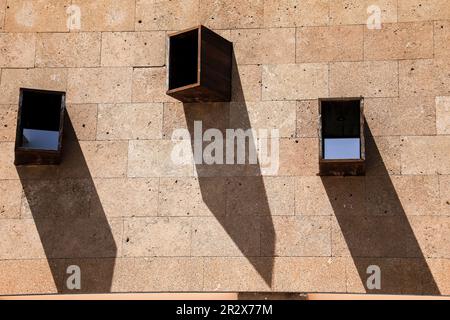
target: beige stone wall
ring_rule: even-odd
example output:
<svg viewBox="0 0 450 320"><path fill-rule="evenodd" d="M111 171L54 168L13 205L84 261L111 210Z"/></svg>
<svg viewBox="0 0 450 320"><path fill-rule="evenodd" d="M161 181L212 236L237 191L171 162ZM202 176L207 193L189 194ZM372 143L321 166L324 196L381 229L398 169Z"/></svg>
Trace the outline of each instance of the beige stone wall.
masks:
<svg viewBox="0 0 450 320"><path fill-rule="evenodd" d="M450 294L450 2L446 0L160 0L0 0L0 294L68 292L65 285L67 266L74 264L82 268L82 292L179 291L279 291ZM231 103L183 105L165 94L165 34L198 24L206 25L234 43L233 96ZM261 176L259 167L189 165L176 167L170 160L172 130L192 127L193 120L203 120L204 126L222 129L240 127L280 129L280 169L277 175ZM16 169L12 162L19 86L67 91L69 122L64 162L58 167ZM364 96L369 135L367 143L367 176L351 178L318 178L317 98ZM369 290L365 287L368 265L379 265L382 272L382 290ZM66 9L73 3L81 8L81 30L68 31ZM371 30L366 27L368 5L381 7L382 30Z"/></svg>

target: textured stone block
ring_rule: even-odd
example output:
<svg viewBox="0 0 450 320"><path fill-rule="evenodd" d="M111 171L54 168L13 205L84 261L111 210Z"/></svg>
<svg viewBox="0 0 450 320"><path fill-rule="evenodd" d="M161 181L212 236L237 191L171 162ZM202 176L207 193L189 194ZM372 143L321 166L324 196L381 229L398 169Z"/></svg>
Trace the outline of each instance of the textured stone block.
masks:
<svg viewBox="0 0 450 320"><path fill-rule="evenodd" d="M66 91L67 83L67 70L60 68L36 68L34 69L3 69L1 75L0 91L3 93L0 96L0 104L18 104L19 98L19 88L23 87L26 88L38 88L42 90L62 91Z"/></svg>
<svg viewBox="0 0 450 320"><path fill-rule="evenodd" d="M34 67L34 59L36 47L36 40L34 34L24 33L4 33L0 35L0 49L2 53L0 57L0 67L21 68Z"/></svg>
<svg viewBox="0 0 450 320"><path fill-rule="evenodd" d="M192 218L192 256L258 256L260 253L260 234L261 230L260 217L256 216L239 216L231 214L219 218L213 217L198 217Z"/></svg>
<svg viewBox="0 0 450 320"><path fill-rule="evenodd" d="M436 20L444 20L450 18L450 8L446 0L400 0L398 2L398 17L399 21L413 21Z"/></svg>
<svg viewBox="0 0 450 320"><path fill-rule="evenodd" d="M178 178L160 178L159 195L159 206L158 215L163 216L213 216L224 215L226 210L225 203L226 195L225 178L200 178L202 179L186 177L188 178L176 177Z"/></svg>
<svg viewBox="0 0 450 320"><path fill-rule="evenodd" d="M347 274L347 291L350 293L389 294L394 294L398 295L402 294L417 295L437 295L438 293L434 277L434 271L432 275L429 268L429 261L422 258L356 258L348 261L346 272ZM372 265L376 265L380 267L381 273L381 289L372 289L368 288L366 283L370 274L366 274L366 269Z"/></svg>
<svg viewBox="0 0 450 320"><path fill-rule="evenodd" d="M2 295L34 294L46 294L57 293L49 264L46 259L34 259L32 260L4 260L0 261L0 267L2 271L0 274L0 291Z"/></svg>
<svg viewBox="0 0 450 320"><path fill-rule="evenodd" d="M100 65L101 33L83 33L41 33L37 35L36 44L36 67L94 67Z"/></svg>
<svg viewBox="0 0 450 320"><path fill-rule="evenodd" d="M94 216L89 218L65 219L45 219L36 222L40 237L45 249L45 253L48 259L53 258L112 258L117 256L121 256L121 249L120 242L122 238L123 224L122 219L112 219L108 221L103 217Z"/></svg>
<svg viewBox="0 0 450 320"><path fill-rule="evenodd" d="M424 60L407 60L399 61L399 91L400 96L412 96L425 95L434 96L435 94L434 67L433 60L426 59Z"/></svg>
<svg viewBox="0 0 450 320"><path fill-rule="evenodd" d="M108 0L93 1L87 0L78 0L75 4L79 6L81 10L81 31L134 31L135 7L135 0L120 0L122 1Z"/></svg>
<svg viewBox="0 0 450 320"><path fill-rule="evenodd" d="M264 26L269 27L284 27L317 26L321 26L329 24L329 6L328 1L324 0L266 0L264 3Z"/></svg>
<svg viewBox="0 0 450 320"><path fill-rule="evenodd" d="M6 8L5 27L5 31L10 32L63 32L68 31L66 20L67 20L67 16L66 11L72 2L69 0L18 0L13 2L9 2Z"/></svg>
<svg viewBox="0 0 450 320"><path fill-rule="evenodd" d="M420 96L418 95L433 96L441 95L443 96L450 95L450 79L448 75L450 72L450 63L445 59L437 59L433 60L429 59L423 60L404 60L399 62L400 78L400 96Z"/></svg>
<svg viewBox="0 0 450 320"><path fill-rule="evenodd" d="M19 180L1 180L0 185L0 219L7 218L11 219L20 218L20 213L22 193L22 186Z"/></svg>
<svg viewBox="0 0 450 320"><path fill-rule="evenodd" d="M295 137L296 123L296 103L292 101L283 102L279 101L263 101L265 102L243 103L230 103L230 122L232 128L239 128L246 129L250 127L257 132L260 130L267 130L267 134L270 135L270 130L275 129L279 130L279 137Z"/></svg>
<svg viewBox="0 0 450 320"><path fill-rule="evenodd" d="M146 104L100 104L98 110L97 140L117 140L140 139L160 139L162 136L162 127L163 105L160 103L150 103Z"/></svg>
<svg viewBox="0 0 450 320"><path fill-rule="evenodd" d="M132 68L75 68L69 70L67 95L68 103L122 103L131 102L132 78Z"/></svg>
<svg viewBox="0 0 450 320"><path fill-rule="evenodd" d="M319 150L318 139L312 138L302 138L300 139L280 139L279 148L280 162L278 175L306 175L308 176L318 174L318 162Z"/></svg>
<svg viewBox="0 0 450 320"><path fill-rule="evenodd" d="M278 291L305 292L346 292L346 278L345 259L324 257L297 257L295 258L281 257L275 259L274 274L274 284L273 289Z"/></svg>
<svg viewBox="0 0 450 320"><path fill-rule="evenodd" d="M285 64L281 65L267 65L263 66L262 84L262 100L290 100L313 99L320 97L328 97L328 66L325 64Z"/></svg>
<svg viewBox="0 0 450 320"><path fill-rule="evenodd" d="M53 219L62 218L72 219L70 218L84 217L86 218L90 216L90 208L93 190L90 182L85 179L81 179L73 180L66 179L62 180L27 180L24 183L24 197L22 203L22 216L26 218L42 219L49 218Z"/></svg>
<svg viewBox="0 0 450 320"><path fill-rule="evenodd" d="M352 24L366 24L373 12L369 13L368 10L370 6L374 5L379 7L381 11L381 23L388 23L397 22L397 0L337 0L330 2L330 23L333 24L343 25Z"/></svg>
<svg viewBox="0 0 450 320"><path fill-rule="evenodd" d="M169 218L163 217L161 218L129 218L124 221L123 253L125 257L163 256L189 256L191 248L190 240L191 238L191 223L188 218L178 217Z"/></svg>
<svg viewBox="0 0 450 320"><path fill-rule="evenodd" d="M182 128L183 129L188 129L187 120L185 114L185 109L183 103L177 102L171 103L164 103L163 120L163 124L162 133L163 139L171 139L174 130Z"/></svg>
<svg viewBox="0 0 450 320"><path fill-rule="evenodd" d="M362 60L363 56L363 26L337 26L325 27L303 27L297 29L296 38L296 62L316 62L339 61L349 61Z"/></svg>
<svg viewBox="0 0 450 320"><path fill-rule="evenodd" d="M102 45L101 62L102 66L163 66L165 63L165 32L161 32L123 32L103 33L102 38Z"/></svg>
<svg viewBox="0 0 450 320"><path fill-rule="evenodd" d="M32 219L2 219L0 225L0 259L4 260L8 259L30 259L45 258L46 256L35 224Z"/></svg>
<svg viewBox="0 0 450 320"><path fill-rule="evenodd" d="M208 267L204 269L204 291L249 291L258 292L271 290L270 283L268 285L266 278L271 277L273 265L273 258L254 258L250 261L245 257L212 257L204 259L204 263Z"/></svg>
<svg viewBox="0 0 450 320"><path fill-rule="evenodd" d="M98 179L94 180L96 191L98 195L98 201L93 201L92 210L99 215L103 214L109 217L129 217L152 216L156 216L158 208L158 179L149 179L133 178L131 179Z"/></svg>
<svg viewBox="0 0 450 320"><path fill-rule="evenodd" d="M406 97L402 98L369 98L364 100L364 112L367 123L373 136L419 135L434 135L436 132L436 121L435 102L433 97Z"/></svg>
<svg viewBox="0 0 450 320"><path fill-rule="evenodd" d="M406 137L402 138L401 158L402 160L402 174L450 174L450 163L448 160L448 150L450 150L450 137L446 136L424 136L422 137Z"/></svg>
<svg viewBox="0 0 450 320"><path fill-rule="evenodd" d="M450 97L436 97L436 124L437 134L447 135L450 134Z"/></svg>
<svg viewBox="0 0 450 320"><path fill-rule="evenodd" d="M328 196L323 183L319 177L299 177L295 179L296 183L295 196L295 215L322 215L327 216L334 214L333 206L331 204L331 200Z"/></svg>
<svg viewBox="0 0 450 320"><path fill-rule="evenodd" d="M188 28L199 24L199 0L179 0L171 1L165 0L161 1L147 0L136 0L136 12L135 27L137 31L146 30L179 30Z"/></svg>
<svg viewBox="0 0 450 320"><path fill-rule="evenodd" d="M450 39L450 21L434 21L434 57L441 59L450 59L450 45L449 47Z"/></svg>
<svg viewBox="0 0 450 320"><path fill-rule="evenodd" d="M70 104L66 106L66 110L71 123L74 129L76 136L77 140L95 140L96 136L97 128L97 115L98 109L96 104Z"/></svg>
<svg viewBox="0 0 450 320"><path fill-rule="evenodd" d="M317 214L322 214L318 209L328 209L325 212L329 211L329 207L328 202L330 203L332 209L331 214L337 217L354 215L361 216L365 215L366 211L366 205L365 200L366 194L366 190L364 177L322 177L314 181L307 181L312 184L306 184L305 186L310 189L309 192L317 190L319 183L322 183L325 192L314 197L319 198L322 205L316 209L315 205L309 202L312 213Z"/></svg>
<svg viewBox="0 0 450 320"><path fill-rule="evenodd" d="M184 291L193 292L202 291L203 287L203 262L202 258L177 257L169 258L160 257L162 258L125 258L117 259L114 272L114 276L111 291L116 292L151 292L172 291L177 292Z"/></svg>
<svg viewBox="0 0 450 320"><path fill-rule="evenodd" d="M438 258L449 258L450 254L450 233L448 232L450 229L450 217L446 216L438 217L433 217L411 217L410 219L412 228L422 251L425 257Z"/></svg>
<svg viewBox="0 0 450 320"><path fill-rule="evenodd" d="M366 181L367 195L366 201L368 214L385 216L386 215L396 216L411 215L440 215L439 183L436 176L380 176L378 177L368 177Z"/></svg>
<svg viewBox="0 0 450 320"><path fill-rule="evenodd" d="M294 215L294 187L295 189L294 179L290 177L258 177L234 177L227 179L227 186L226 209L227 214L232 215L253 215L265 217L272 215Z"/></svg>
<svg viewBox="0 0 450 320"><path fill-rule="evenodd" d="M282 217L263 218L263 223L261 237L262 243L269 243L274 242L274 252L272 248L262 247L261 255L266 256L274 255L277 256L331 256L331 228L330 217L298 216ZM275 234L275 241L271 232L265 232L266 228L273 229Z"/></svg>
<svg viewBox="0 0 450 320"><path fill-rule="evenodd" d="M428 22L408 23L384 24L381 30L364 28L364 60L370 60L408 59L416 59L433 58L433 24Z"/></svg>
<svg viewBox="0 0 450 320"><path fill-rule="evenodd" d="M318 100L303 100L301 101L297 101L297 115L296 136L301 138L305 137L318 138L319 112Z"/></svg>
<svg viewBox="0 0 450 320"><path fill-rule="evenodd" d="M4 29L4 21L5 17L6 5L7 0L0 0L0 31L3 31Z"/></svg>
<svg viewBox="0 0 450 320"><path fill-rule="evenodd" d="M421 251L417 243L416 238L405 216L378 216L356 215L343 215L334 220L332 231L332 244L333 256L352 256L353 258L362 257L390 258L401 257L421 257Z"/></svg>
<svg viewBox="0 0 450 320"><path fill-rule="evenodd" d="M391 97L398 96L398 66L396 61L381 61L369 62L338 62L330 64L330 96L347 97L356 97L360 96L369 97Z"/></svg>
<svg viewBox="0 0 450 320"><path fill-rule="evenodd" d="M273 29L247 29L249 30L243 29L231 30L231 34L230 39L233 43L234 53L238 64L276 64L295 63L295 28L275 28Z"/></svg>
<svg viewBox="0 0 450 320"><path fill-rule="evenodd" d="M166 95L166 68L136 68L133 72L133 91L132 102L175 102L176 100L170 96Z"/></svg>
<svg viewBox="0 0 450 320"><path fill-rule="evenodd" d="M447 259L427 259L427 263L433 275L435 281L439 288L440 293L443 295L448 295L450 291L450 281L449 277L450 271L450 261Z"/></svg>
<svg viewBox="0 0 450 320"><path fill-rule="evenodd" d="M0 179L17 179L18 177L17 171L14 165L14 142L1 142L0 145Z"/></svg>
<svg viewBox="0 0 450 320"><path fill-rule="evenodd" d="M127 159L128 143L125 141L110 142L106 141L102 142L88 141L81 141L80 145L91 176L94 177L104 178L123 177L126 175L127 165Z"/></svg>
<svg viewBox="0 0 450 320"><path fill-rule="evenodd" d="M186 160L189 162L185 164L180 164L173 161L171 157L172 151L175 145L183 146L177 142L173 142L169 140L152 140L142 141L134 140L129 143L128 162L128 177L151 177L174 176L193 176L193 168L192 153L188 154ZM183 141L184 145L188 151L191 146L190 141Z"/></svg>
<svg viewBox="0 0 450 320"><path fill-rule="evenodd" d="M226 129L230 128L230 121L229 117L230 111L230 103L165 103L164 106L163 133L163 138L171 139L174 131L178 129L188 129L192 140L194 137L194 121L201 121L202 135L209 129L217 129L221 131L225 139ZM176 139L181 139L178 137L173 137ZM248 127L247 123L244 129ZM196 137L194 138L198 139L201 137Z"/></svg>
<svg viewBox="0 0 450 320"><path fill-rule="evenodd" d="M446 215L450 215L450 176L446 175L444 176L439 176L439 186L441 202L441 212Z"/></svg>
<svg viewBox="0 0 450 320"><path fill-rule="evenodd" d="M366 140L366 176L376 175L380 176L396 174L400 174L401 168L401 161L400 157L401 153L400 148L401 146L400 137L386 137L371 137Z"/></svg>
<svg viewBox="0 0 450 320"><path fill-rule="evenodd" d="M18 105L0 105L0 142L10 142L15 141L16 130L17 116L17 111Z"/></svg>
<svg viewBox="0 0 450 320"><path fill-rule="evenodd" d="M219 0L200 0L199 6L200 19L200 23L208 27L218 29L250 28L256 28L261 27L263 22L264 8L263 0L247 1Z"/></svg>
<svg viewBox="0 0 450 320"><path fill-rule="evenodd" d="M261 100L261 83L262 71L261 66L257 65L241 65L237 66L234 64L232 72L232 101L257 101Z"/></svg>

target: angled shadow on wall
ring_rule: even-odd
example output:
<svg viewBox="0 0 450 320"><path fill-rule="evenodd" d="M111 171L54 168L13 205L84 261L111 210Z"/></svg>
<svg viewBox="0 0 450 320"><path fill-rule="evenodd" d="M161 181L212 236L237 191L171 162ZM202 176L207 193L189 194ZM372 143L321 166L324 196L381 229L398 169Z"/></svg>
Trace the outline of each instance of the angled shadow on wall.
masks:
<svg viewBox="0 0 450 320"><path fill-rule="evenodd" d="M411 226L378 148L366 123L365 128L367 148L366 161L373 170L372 174L365 177L320 177L334 212L336 219L333 232L333 254L337 256L346 256L350 253L360 279L350 279L349 292L360 287L359 280L364 286L365 291L369 293L412 294L421 294L438 295L440 292ZM367 282L369 275L367 269L371 264L381 268L381 289L368 289Z"/></svg>
<svg viewBox="0 0 450 320"><path fill-rule="evenodd" d="M55 166L24 166L16 167L24 190L23 211L26 218L33 218L57 289L58 293L97 293L110 292L117 249L113 236L80 146L70 119L66 112L66 121L64 129L63 157L61 165ZM69 290L67 286L67 280L73 272L67 273L68 266L79 266L81 274L81 290Z"/></svg>
<svg viewBox="0 0 450 320"><path fill-rule="evenodd" d="M259 163L250 164L246 155L246 164L195 164L196 171L203 201L226 232L240 252L230 251L227 245L223 252L220 244L211 244L211 247L218 248L213 252L200 252L199 255L224 256L245 256L270 289L272 285L272 275L274 262L275 240L275 233L265 187ZM210 128L218 128L225 139L225 129L252 129L237 67L236 59L233 54L233 73L233 103L206 103L184 104L184 111L187 125L192 137L194 137L194 121L202 121L203 131ZM251 148L256 148L254 141L246 138L246 153ZM220 241L227 240L214 237L212 234L208 241ZM224 140L224 163L226 153ZM191 139L193 151L195 142ZM210 143L203 143L203 149Z"/></svg>

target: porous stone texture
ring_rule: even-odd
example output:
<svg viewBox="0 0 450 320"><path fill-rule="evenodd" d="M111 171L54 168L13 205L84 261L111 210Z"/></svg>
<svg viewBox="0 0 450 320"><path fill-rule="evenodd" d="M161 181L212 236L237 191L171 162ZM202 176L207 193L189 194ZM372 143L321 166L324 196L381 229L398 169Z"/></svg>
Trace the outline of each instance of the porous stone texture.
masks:
<svg viewBox="0 0 450 320"><path fill-rule="evenodd" d="M73 0L0 0L0 294L184 291L245 291L422 294L450 295L450 1L444 0ZM166 34L203 24L234 43L231 102L184 104L166 95ZM58 166L16 168L13 164L19 91L23 87L67 92L67 118L62 163ZM366 123L366 177L318 177L319 141L319 98L363 97ZM210 141L227 133L227 129L242 129L259 134L248 142L250 149L278 148L279 162L275 170L268 171L263 156L255 163L212 164L196 163L193 152L210 146L195 134L194 121L202 121L201 134L214 128ZM68 267L74 265L81 267L82 290L69 290L66 285ZM380 266L382 280L380 290L367 288L368 266ZM259 135L263 130L278 129L278 139ZM231 151L218 146L214 156ZM380 29L366 23L377 22L379 12ZM173 162L174 154L185 161Z"/></svg>

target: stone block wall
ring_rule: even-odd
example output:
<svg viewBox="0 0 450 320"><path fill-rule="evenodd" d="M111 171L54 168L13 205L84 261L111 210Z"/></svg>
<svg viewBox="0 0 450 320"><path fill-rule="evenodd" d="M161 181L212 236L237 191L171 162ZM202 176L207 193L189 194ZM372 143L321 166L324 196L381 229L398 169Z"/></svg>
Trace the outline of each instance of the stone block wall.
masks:
<svg viewBox="0 0 450 320"><path fill-rule="evenodd" d="M226 291L347 292L430 294L450 294L450 3L446 0L96 0L0 0L0 294L72 292ZM210 28L234 43L233 90L232 103L183 104L166 95L166 34L200 24ZM204 128L279 129L280 168L276 174L263 175L259 166L173 164L170 157L175 142L171 141L173 129L192 128L194 120L202 120ZM13 164L17 106L20 87L67 91L68 117L63 163L58 167L16 168ZM367 176L342 178L318 177L318 98L364 96L367 131ZM81 267L82 290L69 291L66 285L69 265ZM374 4L381 9L381 30L367 28L367 8ZM371 290L366 284L370 264L381 267L381 290ZM68 21L76 7L81 11L81 28L69 30Z"/></svg>

